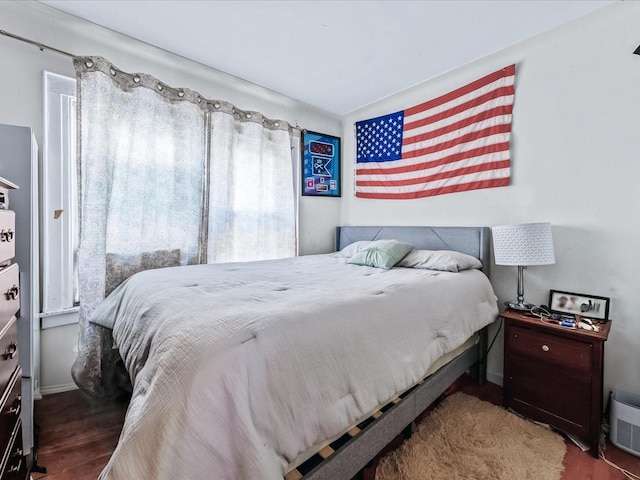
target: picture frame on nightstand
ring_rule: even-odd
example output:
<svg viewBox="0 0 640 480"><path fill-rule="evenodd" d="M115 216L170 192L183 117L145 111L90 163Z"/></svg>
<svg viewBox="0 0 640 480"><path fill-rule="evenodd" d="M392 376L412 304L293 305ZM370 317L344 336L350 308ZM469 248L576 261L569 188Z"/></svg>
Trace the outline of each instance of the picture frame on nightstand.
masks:
<svg viewBox="0 0 640 480"><path fill-rule="evenodd" d="M585 317L602 322L608 322L610 299L606 297L568 292L564 291L550 290L549 302L549 306L552 312L568 314Z"/></svg>

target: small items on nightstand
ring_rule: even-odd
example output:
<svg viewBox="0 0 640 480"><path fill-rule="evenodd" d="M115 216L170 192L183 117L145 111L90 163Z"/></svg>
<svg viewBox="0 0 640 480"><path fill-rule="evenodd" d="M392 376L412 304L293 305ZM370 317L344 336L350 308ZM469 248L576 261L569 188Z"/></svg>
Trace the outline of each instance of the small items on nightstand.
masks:
<svg viewBox="0 0 640 480"><path fill-rule="evenodd" d="M576 316L576 320L577 322L578 328L586 330L599 332L600 330L599 326L594 324L592 320L588 318L584 317Z"/></svg>

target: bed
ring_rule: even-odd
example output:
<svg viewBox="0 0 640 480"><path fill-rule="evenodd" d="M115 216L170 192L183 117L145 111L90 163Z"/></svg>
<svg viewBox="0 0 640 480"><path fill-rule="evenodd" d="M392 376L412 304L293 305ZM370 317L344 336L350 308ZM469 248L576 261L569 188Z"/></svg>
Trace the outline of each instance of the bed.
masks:
<svg viewBox="0 0 640 480"><path fill-rule="evenodd" d="M338 227L336 234L336 253L268 261L180 267L142 272L125 281L96 310L90 320L111 331L132 382L133 393L118 446L101 475L102 480L127 480L132 478L269 480L274 479L350 479L390 441L406 427L462 373L476 366L486 348L486 328L498 315L496 300L487 277L489 262L489 229L484 227ZM382 269L351 264L340 252L356 242L394 239L409 243L416 249L458 251L481 260L483 267L454 273L411 268ZM325 462L309 467L318 452L324 452ZM445 354L450 355L445 366L430 371ZM333 442L339 441L342 447L334 453ZM362 422L373 416L376 422Z"/></svg>

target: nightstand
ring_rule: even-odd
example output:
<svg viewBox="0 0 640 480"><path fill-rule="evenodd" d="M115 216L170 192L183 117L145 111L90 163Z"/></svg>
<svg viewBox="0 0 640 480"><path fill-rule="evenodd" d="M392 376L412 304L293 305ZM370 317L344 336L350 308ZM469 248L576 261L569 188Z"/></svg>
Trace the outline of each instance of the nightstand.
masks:
<svg viewBox="0 0 640 480"><path fill-rule="evenodd" d="M604 345L611 327L611 321L600 325L600 332L569 328L543 322L540 318L526 315L522 312L507 309L500 314L505 323L503 403L505 407L510 408L534 420L546 423L558 429L588 442L591 454L597 458L603 406L603 377Z"/></svg>

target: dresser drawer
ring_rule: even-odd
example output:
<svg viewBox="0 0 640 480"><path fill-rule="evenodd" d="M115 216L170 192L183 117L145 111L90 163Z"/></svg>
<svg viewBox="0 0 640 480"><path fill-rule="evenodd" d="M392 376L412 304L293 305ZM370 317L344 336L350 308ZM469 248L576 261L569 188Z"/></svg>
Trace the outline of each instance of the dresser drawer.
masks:
<svg viewBox="0 0 640 480"><path fill-rule="evenodd" d="M18 264L13 264L0 270L0 333L8 322L16 313L20 307L19 276Z"/></svg>
<svg viewBox="0 0 640 480"><path fill-rule="evenodd" d="M21 373L18 368L9 382L8 389L4 393L3 403L0 406L0 432L6 432L5 435L0 436L0 452L6 452L11 440L9 433L14 431L15 427L19 421L21 409Z"/></svg>
<svg viewBox="0 0 640 480"><path fill-rule="evenodd" d="M565 367L588 371L592 368L592 344L550 334L532 329L523 328L513 325L509 330L509 335L507 341L509 350L513 353L517 353L529 356L539 360L553 363Z"/></svg>
<svg viewBox="0 0 640 480"><path fill-rule="evenodd" d="M22 439L21 422L18 422L11 434L12 443L0 468L0 480L26 480L28 477L28 470L25 457L24 457L22 449Z"/></svg>
<svg viewBox="0 0 640 480"><path fill-rule="evenodd" d="M9 190L3 185L1 181L0 182L0 208L7 209L9 208Z"/></svg>
<svg viewBox="0 0 640 480"><path fill-rule="evenodd" d="M0 264L1 264L11 259L15 256L15 246L16 242L15 231L15 213L10 210L0 210Z"/></svg>
<svg viewBox="0 0 640 480"><path fill-rule="evenodd" d="M5 391L18 366L17 327L17 318L13 316L11 320L0 333L0 395Z"/></svg>

